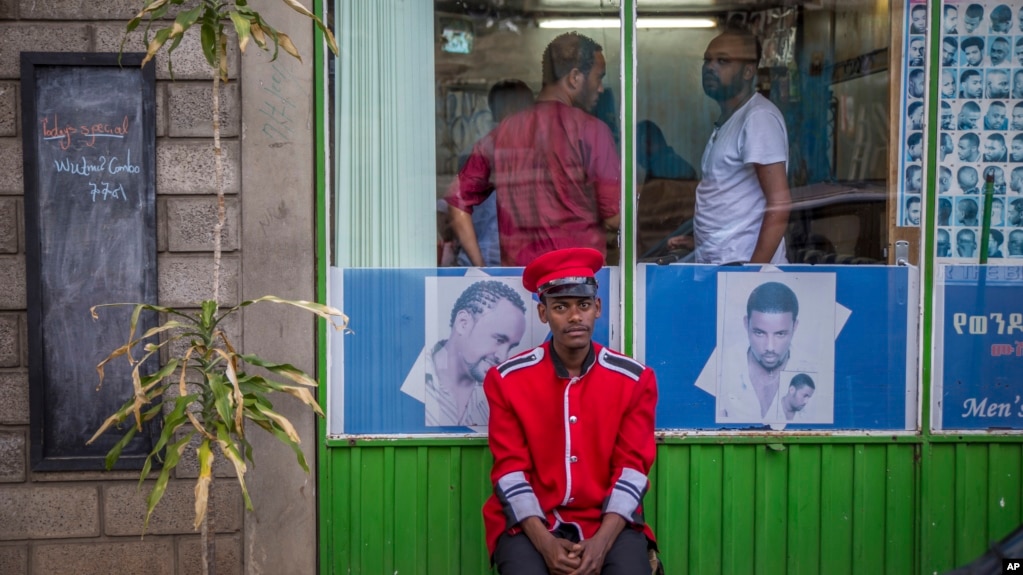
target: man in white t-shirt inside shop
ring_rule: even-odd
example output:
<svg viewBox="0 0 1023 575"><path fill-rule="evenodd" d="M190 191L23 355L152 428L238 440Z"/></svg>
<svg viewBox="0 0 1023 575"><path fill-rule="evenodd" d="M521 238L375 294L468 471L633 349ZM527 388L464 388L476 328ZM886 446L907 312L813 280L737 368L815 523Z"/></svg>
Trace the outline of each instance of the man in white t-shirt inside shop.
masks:
<svg viewBox="0 0 1023 575"><path fill-rule="evenodd" d="M697 188L693 236L677 236L669 240L669 247L695 249L695 262L711 264L744 263L787 263L784 240L791 200L787 178L788 138L783 117L776 106L754 90L761 51L758 40L748 31L729 29L712 40L705 51L702 78L704 92L719 104L721 112L702 158L702 179Z"/></svg>

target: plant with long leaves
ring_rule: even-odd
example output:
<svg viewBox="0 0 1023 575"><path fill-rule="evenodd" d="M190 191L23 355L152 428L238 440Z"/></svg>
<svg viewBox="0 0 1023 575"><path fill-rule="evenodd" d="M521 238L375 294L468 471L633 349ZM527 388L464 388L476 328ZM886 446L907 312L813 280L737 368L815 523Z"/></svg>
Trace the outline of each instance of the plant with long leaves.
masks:
<svg viewBox="0 0 1023 575"><path fill-rule="evenodd" d="M91 440L132 416L134 423L108 454L106 464L109 469L144 423L162 417L163 428L158 440L145 461L139 484L148 476L154 460L164 452L162 469L147 499L146 526L189 442L198 435L199 474L195 489L195 526L202 528L201 543L204 575L214 571L215 554L210 531L209 494L213 479L212 468L216 453L233 463L247 508L253 509L244 481L247 461L252 462L252 447L246 438L245 421L251 421L293 449L303 470L310 471L299 446L299 437L291 423L273 408L268 396L279 391L298 398L320 416L324 414L308 388L315 387L317 381L292 365L267 361L257 356L237 353L220 327L226 317L254 303L269 302L293 305L319 315L341 330L348 320L338 309L311 302L287 300L271 296L246 301L221 313L217 299L220 292L222 230L226 220L223 156L220 137L220 83L228 81L227 47L230 23L242 54L251 41L276 59L279 48L301 61L301 57L290 37L270 24L244 0L145 0L143 8L126 26L125 40L144 23L145 65L165 47L169 57L190 30L198 27L202 51L211 68L213 87L211 101L213 137L214 179L217 196L217 219L213 229L212 298L199 304L200 312L186 313L172 308L146 304L109 304L134 306L127 343L110 354L97 368L102 380L104 364L124 355L133 366L133 396L107 419ZM287 6L311 20L323 33L325 42L336 56L339 50L330 29L298 0L280 0ZM188 342L186 352L168 359L155 373L147 374L142 367L173 342ZM163 313L168 320L136 337L137 321L143 312ZM245 371L245 365L261 368L291 383L286 383ZM174 384L179 394L166 409L160 401ZM132 354L140 346L143 351L137 360Z"/></svg>
<svg viewBox="0 0 1023 575"><path fill-rule="evenodd" d="M173 308L146 304L103 304L90 309L94 319L98 319L97 308L126 305L134 306L126 343L112 352L96 367L102 384L105 364L124 356L132 367L133 396L106 420L87 443L91 442L113 427L120 427L131 417L133 422L106 456L106 468L111 469L126 446L143 428L143 424L162 416L162 430L142 469L140 483L148 477L154 460L166 450L156 482L147 499L145 527L165 492L172 472L177 466L186 447L197 434L199 473L195 488L195 529L205 520L214 459L219 455L233 464L247 509L253 509L245 483L246 461L253 463L252 447L246 437L246 420L267 431L295 452L299 465L308 473L309 469L300 447L300 438L291 422L275 410L269 398L274 392L294 396L322 417L323 413L310 389L317 387L316 379L291 364L271 362L256 355L238 353L220 326L225 319L242 308L262 302L292 305L325 318L336 330L347 326L347 317L335 308L317 303L266 296L244 302L221 313L215 301L204 301L199 312L184 312ZM138 320L143 312L165 314L167 321L137 335ZM144 367L163 350L184 349L166 359L160 369L150 374L144 374ZM279 379L245 371L245 365L261 368ZM178 392L171 405L168 392L175 387Z"/></svg>
<svg viewBox="0 0 1023 575"><path fill-rule="evenodd" d="M236 0L229 2L210 0L147 0L141 11L128 23L126 33L132 33L146 20L144 39L146 46L146 54L143 65L151 59L169 42L167 49L168 54L172 53L179 45L187 31L196 24L200 25L202 49L207 60L223 81L228 81L228 68L225 57L227 38L225 23L230 20L237 37L239 49L243 54L249 42L254 41L262 50L270 50L271 42L273 47L273 59L277 57L279 47L301 61L301 56L289 36L273 27L256 11L250 8L246 0ZM311 19L323 33L330 49L337 55L338 48L332 32L321 20L297 0L280 0L285 4L301 14ZM152 32L154 23L161 21L174 6L178 8L173 22ZM192 8L184 8L194 3Z"/></svg>

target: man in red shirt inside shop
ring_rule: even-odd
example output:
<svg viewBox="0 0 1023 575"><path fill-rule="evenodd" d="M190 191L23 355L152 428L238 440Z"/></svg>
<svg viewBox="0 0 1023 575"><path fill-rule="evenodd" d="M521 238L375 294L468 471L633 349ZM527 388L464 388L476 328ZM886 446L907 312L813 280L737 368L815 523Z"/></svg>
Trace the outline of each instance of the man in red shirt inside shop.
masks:
<svg viewBox="0 0 1023 575"><path fill-rule="evenodd" d="M540 255L556 249L571 247L591 247L606 256L606 233L619 227L620 167L614 140L607 125L591 114L602 92L606 65L601 46L588 37L572 32L556 37L544 50L542 70L543 87L534 106L507 118L477 143L447 197L451 225L463 249L474 266L484 266L471 218L472 210L497 189L497 218L501 249L501 264L507 266L524 266Z"/></svg>
<svg viewBox="0 0 1023 575"><path fill-rule="evenodd" d="M648 575L653 570L650 550L655 548L652 530L644 523L642 501L649 485L648 474L655 457L654 419L657 394L655 375L649 367L591 341L594 325L602 310L594 274L603 264L603 255L589 247L551 251L526 266L522 285L539 295L538 317L551 328L552 339L489 370L483 385L490 408L489 441L494 461L491 477L495 492L483 506L487 545L499 574Z"/></svg>

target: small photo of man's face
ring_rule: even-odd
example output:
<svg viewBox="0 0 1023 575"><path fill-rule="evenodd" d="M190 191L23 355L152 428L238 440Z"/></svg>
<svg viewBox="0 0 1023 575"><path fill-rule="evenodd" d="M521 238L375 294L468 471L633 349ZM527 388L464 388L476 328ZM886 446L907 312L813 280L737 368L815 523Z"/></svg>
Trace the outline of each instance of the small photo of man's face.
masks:
<svg viewBox="0 0 1023 575"><path fill-rule="evenodd" d="M973 257L976 250L976 237L974 232L970 230L962 230L957 234L956 249L958 257Z"/></svg>
<svg viewBox="0 0 1023 575"><path fill-rule="evenodd" d="M923 38L915 37L910 42L909 53L910 59L921 62L924 57L925 41Z"/></svg>
<svg viewBox="0 0 1023 575"><path fill-rule="evenodd" d="M956 93L956 84L954 72L947 70L942 71L941 94L943 98L954 98Z"/></svg>
<svg viewBox="0 0 1023 575"><path fill-rule="evenodd" d="M1010 94L1009 76L1007 72L1003 70L992 70L987 73L987 97L992 99L999 98L1007 98Z"/></svg>
<svg viewBox="0 0 1023 575"><path fill-rule="evenodd" d="M963 20L964 24L964 29L965 33L972 33L979 27L981 23L983 18L982 14L978 16L967 13Z"/></svg>
<svg viewBox="0 0 1023 575"><path fill-rule="evenodd" d="M911 11L911 25L913 33L925 33L927 28L927 12L925 7L917 4Z"/></svg>
<svg viewBox="0 0 1023 575"><path fill-rule="evenodd" d="M1006 160L1006 149L1004 139L996 135L992 135L985 140L983 157L986 162L1001 162Z"/></svg>
<svg viewBox="0 0 1023 575"><path fill-rule="evenodd" d="M949 130L954 129L955 115L951 108L947 103L943 103L941 110L941 128L945 130Z"/></svg>
<svg viewBox="0 0 1023 575"><path fill-rule="evenodd" d="M958 9L954 6L946 5L944 9L943 24L943 29L946 34L958 34ZM1021 22L1021 26L1023 26L1023 22Z"/></svg>
<svg viewBox="0 0 1023 575"><path fill-rule="evenodd" d="M990 65L994 66L998 66L1005 62L1010 53L1010 46L1008 40L1005 38L999 37L992 41L989 53Z"/></svg>
<svg viewBox="0 0 1023 575"><path fill-rule="evenodd" d="M973 44L965 45L964 44L963 51L965 58L965 62L967 66L975 67L980 66L983 56L982 48L979 45Z"/></svg>
<svg viewBox="0 0 1023 575"><path fill-rule="evenodd" d="M951 253L951 245L949 233L945 230L938 230L937 243L937 257L950 257Z"/></svg>
<svg viewBox="0 0 1023 575"><path fill-rule="evenodd" d="M972 71L967 71L962 74L960 80L960 89L962 97L969 98L981 98L983 94L983 83L981 75Z"/></svg>
<svg viewBox="0 0 1023 575"><path fill-rule="evenodd" d="M1008 249L1008 256L1023 256L1023 230L1015 230L1009 233L1007 250Z"/></svg>

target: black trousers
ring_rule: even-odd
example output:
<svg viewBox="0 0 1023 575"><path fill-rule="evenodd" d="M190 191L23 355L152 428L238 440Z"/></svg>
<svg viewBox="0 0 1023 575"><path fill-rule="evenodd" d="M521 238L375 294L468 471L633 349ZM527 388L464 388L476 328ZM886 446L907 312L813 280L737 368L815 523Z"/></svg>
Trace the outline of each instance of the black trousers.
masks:
<svg viewBox="0 0 1023 575"><path fill-rule="evenodd" d="M497 542L493 558L499 575L550 575L544 559L524 533L514 535L502 534ZM642 532L626 527L617 538L605 557L601 575L650 575L651 569L648 557L648 541ZM552 532L554 536L578 542L578 536L573 527L565 531L556 530Z"/></svg>

